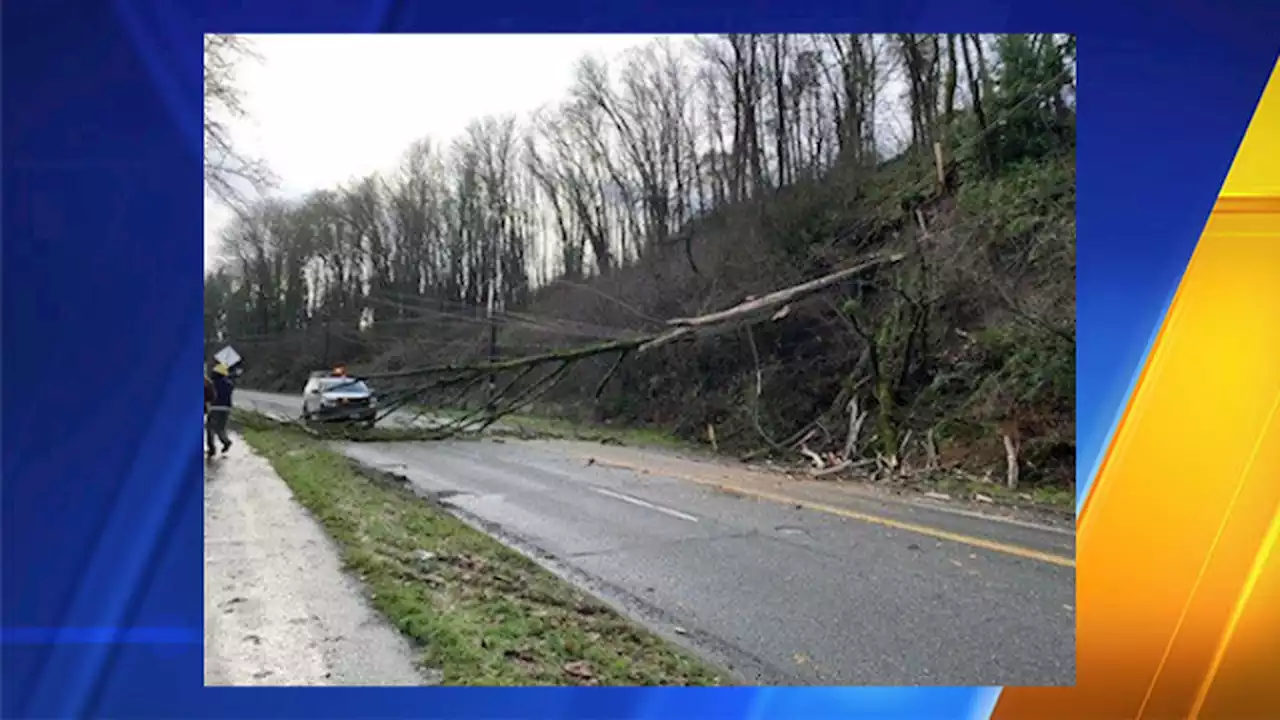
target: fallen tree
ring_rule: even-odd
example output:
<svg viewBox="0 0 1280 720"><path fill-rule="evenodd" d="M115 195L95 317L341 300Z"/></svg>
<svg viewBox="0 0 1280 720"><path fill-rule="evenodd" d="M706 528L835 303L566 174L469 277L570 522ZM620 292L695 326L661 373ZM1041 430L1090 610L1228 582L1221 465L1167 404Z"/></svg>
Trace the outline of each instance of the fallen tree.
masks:
<svg viewBox="0 0 1280 720"><path fill-rule="evenodd" d="M484 382L489 384L484 404L453 418L437 419L422 429L421 437L442 439L462 433L479 432L507 416L527 408L558 383L573 364L592 358L613 356L613 364L594 389L597 398L627 358L671 344L703 338L786 318L791 306L851 278L904 260L904 253L886 253L865 257L861 262L808 281L744 301L726 309L698 316L670 319L663 330L585 346L496 361L446 364L387 372L361 372L354 367L352 375L363 380L382 381L392 385L380 407L377 422L407 408L420 407L411 422L416 422L431 411L426 399L443 391L449 394L442 404L446 407L476 391Z"/></svg>

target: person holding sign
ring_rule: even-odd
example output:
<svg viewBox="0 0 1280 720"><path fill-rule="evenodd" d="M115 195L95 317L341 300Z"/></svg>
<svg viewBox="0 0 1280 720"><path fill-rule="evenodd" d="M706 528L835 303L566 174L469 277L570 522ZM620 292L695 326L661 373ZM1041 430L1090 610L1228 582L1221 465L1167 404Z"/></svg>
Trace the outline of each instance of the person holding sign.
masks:
<svg viewBox="0 0 1280 720"><path fill-rule="evenodd" d="M227 426L232 406L232 397L234 390L234 384L227 366L220 362L213 369L213 377L211 382L213 387L213 400L208 406L206 417L206 430L207 454L210 459L216 455L215 439L221 442L221 449L224 454L228 451L232 443L227 433Z"/></svg>

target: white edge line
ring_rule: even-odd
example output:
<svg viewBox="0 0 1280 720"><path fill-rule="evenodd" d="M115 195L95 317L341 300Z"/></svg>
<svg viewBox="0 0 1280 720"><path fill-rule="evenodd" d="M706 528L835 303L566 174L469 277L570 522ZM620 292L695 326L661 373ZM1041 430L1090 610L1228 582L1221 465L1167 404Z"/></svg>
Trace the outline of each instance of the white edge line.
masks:
<svg viewBox="0 0 1280 720"><path fill-rule="evenodd" d="M692 522L698 522L698 518L694 516L675 510L667 508L619 493L597 487L590 488L600 494L628 503L660 512L675 517Z"/></svg>

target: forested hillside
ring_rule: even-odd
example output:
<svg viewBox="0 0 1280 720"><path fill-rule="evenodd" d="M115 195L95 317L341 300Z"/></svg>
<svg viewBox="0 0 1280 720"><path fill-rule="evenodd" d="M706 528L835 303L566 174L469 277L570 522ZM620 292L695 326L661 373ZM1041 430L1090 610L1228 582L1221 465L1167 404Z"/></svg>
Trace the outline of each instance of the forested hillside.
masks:
<svg viewBox="0 0 1280 720"><path fill-rule="evenodd" d="M832 272L874 253L903 252L903 260L866 272L751 325L646 352L566 363L559 381L541 397L535 409L584 422L650 427L729 451L804 460L830 452L880 476L907 468L1005 478L1008 452L1017 455L1022 484L1067 486L1074 476L1075 226L1075 42L1065 35L734 35L656 42L611 68L587 57L567 98L528 117L479 118L461 138L430 138L406 150L401 168L292 201L272 200L249 207L225 234L224 263L206 276L205 335L211 352L229 341L247 358L246 386L298 391L309 371L341 361L360 373L384 374L559 351L660 330L670 318L698 316ZM483 403L489 388L479 384L463 396L424 398L423 403Z"/></svg>

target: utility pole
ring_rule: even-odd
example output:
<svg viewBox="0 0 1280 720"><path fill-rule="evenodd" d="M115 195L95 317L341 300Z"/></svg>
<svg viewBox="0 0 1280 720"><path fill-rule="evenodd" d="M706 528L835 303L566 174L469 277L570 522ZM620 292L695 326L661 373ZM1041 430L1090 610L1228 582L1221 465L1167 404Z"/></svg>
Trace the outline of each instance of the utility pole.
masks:
<svg viewBox="0 0 1280 720"><path fill-rule="evenodd" d="M496 272L491 271L488 285L487 310L487 316L489 328L489 336L488 359L490 364L496 363L497 357L497 339L495 310L496 300ZM492 412L496 399L496 375L491 371L488 376L487 391L487 408Z"/></svg>
<svg viewBox="0 0 1280 720"><path fill-rule="evenodd" d="M328 369L330 362L330 321L331 313L327 311L324 326L323 351L323 366Z"/></svg>

